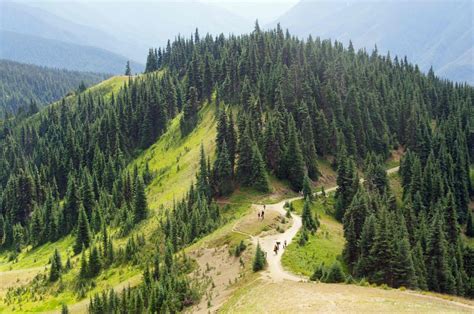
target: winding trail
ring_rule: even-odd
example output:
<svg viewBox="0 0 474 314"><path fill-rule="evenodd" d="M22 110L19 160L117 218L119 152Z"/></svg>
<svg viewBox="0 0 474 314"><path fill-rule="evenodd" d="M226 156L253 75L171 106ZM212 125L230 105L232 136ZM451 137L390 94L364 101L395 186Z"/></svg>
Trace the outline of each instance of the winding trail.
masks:
<svg viewBox="0 0 474 314"><path fill-rule="evenodd" d="M287 244L291 244L302 225L302 218L294 213L291 213L293 223L285 232L266 236L256 236L237 230L237 222L231 231L250 237L252 241L256 246L259 243L263 251L265 251L267 256L267 267L263 273L263 277L273 282L280 282L284 280L299 281L307 280L307 278L301 277L285 270L281 263L281 259L284 252L283 244L286 239ZM253 207L263 211L265 205L265 210L275 211L281 215L285 215L286 211L284 207L285 203L295 201L303 198L302 196L287 199L275 204L253 204ZM281 243L280 249L276 255L273 250L276 241ZM391 174L399 171L399 166L387 170L387 174ZM336 192L337 186L334 186L325 190L326 193ZM321 195L321 191L315 193L315 195ZM363 183L365 179L361 178L360 182Z"/></svg>

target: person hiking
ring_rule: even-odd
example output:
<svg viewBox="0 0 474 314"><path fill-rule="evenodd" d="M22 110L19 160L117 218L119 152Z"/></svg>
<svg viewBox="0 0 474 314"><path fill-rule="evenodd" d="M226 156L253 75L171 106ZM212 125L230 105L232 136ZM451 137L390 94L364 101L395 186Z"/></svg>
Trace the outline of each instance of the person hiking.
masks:
<svg viewBox="0 0 474 314"><path fill-rule="evenodd" d="M279 254L278 253L278 247L275 243L274 250L275 255Z"/></svg>
<svg viewBox="0 0 474 314"><path fill-rule="evenodd" d="M265 213L262 209L261 215L261 219L264 220L264 213Z"/></svg>
<svg viewBox="0 0 474 314"><path fill-rule="evenodd" d="M287 244L287 242L285 239L284 242L283 248L286 248Z"/></svg>
<svg viewBox="0 0 474 314"><path fill-rule="evenodd" d="M258 220L260 220L261 215L259 210L258 212Z"/></svg>

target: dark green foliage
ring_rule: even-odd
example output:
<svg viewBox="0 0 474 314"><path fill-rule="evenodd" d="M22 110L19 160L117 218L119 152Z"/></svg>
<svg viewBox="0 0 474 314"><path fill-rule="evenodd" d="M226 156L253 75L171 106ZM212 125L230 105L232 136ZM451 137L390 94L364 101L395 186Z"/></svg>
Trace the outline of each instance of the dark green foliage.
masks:
<svg viewBox="0 0 474 314"><path fill-rule="evenodd" d="M76 238L74 246L74 250L75 254L76 254L80 253L83 248L87 248L89 245L91 241L91 232L87 216L83 207L81 207L79 211L79 213L76 234Z"/></svg>
<svg viewBox="0 0 474 314"><path fill-rule="evenodd" d="M62 304L61 309L61 314L69 314L69 312L68 308L66 304Z"/></svg>
<svg viewBox="0 0 474 314"><path fill-rule="evenodd" d="M455 281L449 267L448 251L447 247L448 243L446 241L445 234L443 230L443 219L441 214L437 211L432 223L426 251L426 255L429 256L426 263L427 273L427 282L429 290L446 293L455 293Z"/></svg>
<svg viewBox="0 0 474 314"><path fill-rule="evenodd" d="M235 247L234 254L235 257L240 257L242 253L246 248L247 247L244 243L242 239L239 244Z"/></svg>
<svg viewBox="0 0 474 314"><path fill-rule="evenodd" d="M293 190L297 191L301 191L303 187L303 182L305 175L305 165L301 148L300 143L299 137L297 133L295 124L294 119L290 116L288 128L289 135L288 138L288 145L284 154L281 173L288 179Z"/></svg>
<svg viewBox="0 0 474 314"><path fill-rule="evenodd" d="M327 270L324 266L323 264L319 264L314 271L310 278L311 281L322 281L326 276Z"/></svg>
<svg viewBox="0 0 474 314"><path fill-rule="evenodd" d="M307 242L309 239L308 230L307 232L306 228L302 228L300 232L299 239L298 237L298 242L299 246L304 246Z"/></svg>
<svg viewBox="0 0 474 314"><path fill-rule="evenodd" d="M193 130L197 124L198 120L198 109L199 111L198 92L195 87L190 87L188 95L188 99L184 106L183 110L183 114L180 123L181 131L183 136L185 136Z"/></svg>
<svg viewBox="0 0 474 314"><path fill-rule="evenodd" d="M148 212L147 203L144 184L142 178L140 177L136 177L135 180L134 196L133 203L134 214L135 222L138 222L146 218Z"/></svg>
<svg viewBox="0 0 474 314"><path fill-rule="evenodd" d="M306 176L304 177L303 186L303 195L304 199L310 202L312 202L314 198L310 180L308 176Z"/></svg>
<svg viewBox="0 0 474 314"><path fill-rule="evenodd" d="M249 128L247 126L244 131L240 134L239 141L239 156L237 166L237 178L242 185L251 185L253 176L253 151L252 147L253 147L249 132Z"/></svg>
<svg viewBox="0 0 474 314"><path fill-rule="evenodd" d="M346 155L344 149L343 152L339 155L338 159L337 182L338 187L336 191L335 198L335 207L336 211L335 215L338 220L342 221L344 215L359 187L359 178L357 174L353 160Z"/></svg>
<svg viewBox="0 0 474 314"><path fill-rule="evenodd" d="M253 262L253 266L252 268L254 272L259 272L257 271L263 270L266 265L266 263L265 252L263 252L260 246L260 244L257 244L257 246L254 259Z"/></svg>
<svg viewBox="0 0 474 314"><path fill-rule="evenodd" d="M346 279L345 275L339 262L334 262L331 266L327 272L326 276L322 278L322 281L328 283L340 283L345 281Z"/></svg>
<svg viewBox="0 0 474 314"><path fill-rule="evenodd" d="M346 241L344 252L345 260L352 271L359 257L362 232L366 218L370 212L368 196L364 189L360 189L353 198L349 207L346 211L343 220L344 234ZM367 228L366 233L367 237L370 233L373 237L373 230ZM364 239L364 241L368 241L370 239ZM367 256L368 252L364 252ZM368 246L368 243L364 244ZM372 226L367 226L368 228Z"/></svg>
<svg viewBox="0 0 474 314"><path fill-rule="evenodd" d="M252 169L253 175L252 184L258 191L263 192L268 192L270 189L267 175L264 162L257 146L254 144L252 154Z"/></svg>
<svg viewBox="0 0 474 314"><path fill-rule="evenodd" d="M87 72L82 72L63 70L19 63L6 60L0 60L0 118L6 112L13 112L20 116L29 116L37 112L41 106L57 100L69 93L74 91L81 83L90 85L107 78L107 75Z"/></svg>
<svg viewBox="0 0 474 314"><path fill-rule="evenodd" d="M49 276L49 281L53 282L59 279L61 275L62 269L62 264L60 255L57 249L56 248L51 259L51 266Z"/></svg>
<svg viewBox="0 0 474 314"><path fill-rule="evenodd" d="M94 277L98 275L101 269L101 262L98 250L96 246L94 246L91 250L90 252L88 264L88 270L87 272L89 277Z"/></svg>
<svg viewBox="0 0 474 314"><path fill-rule="evenodd" d="M342 43L310 38L304 41L284 34L280 28L263 32L257 25L254 34L238 36L200 37L197 31L191 40L179 37L164 49L150 51L146 75L127 80L120 91L106 97L87 91L48 108L29 118L7 116L0 124L0 215L3 219L2 248L19 250L27 244L39 245L47 241L53 241L73 230L84 230L87 222L94 233L99 233L104 224L120 229L117 236L129 234L136 223L136 177L146 177L137 171L129 172L129 162L164 133L170 119L179 114L184 137L197 126L199 105L214 92L219 110L216 161L211 171L209 159L202 154L196 183L182 200L176 201L172 209L165 209L157 230L163 234L164 264L170 281L179 270L173 264L173 253L215 229L222 223L219 207L212 201L212 196L227 193L234 186L225 186L224 181L231 173L229 182L264 190L266 171L288 181L294 190L301 192L306 176L316 181L318 175L316 157L337 156L334 163L338 170L338 189L336 195L336 218L343 220L347 244L343 259L352 275L392 286L404 285L469 295L468 283L472 280L460 231L467 227L468 203L473 191L469 176L472 149L471 122L472 87L440 80L432 74L426 75L405 60L343 48ZM171 282L149 283L157 289L138 288L123 297L129 312L177 312L193 299L188 289L178 289L190 283L184 279ZM400 177L403 189L403 207L399 206L388 186L383 166L391 148L399 145L408 151L401 161ZM133 240L106 259L112 241L98 237L101 242L101 266L128 260L140 264L140 248L144 241ZM114 295L92 300L94 311L99 312L121 297ZM356 165L365 172L366 191L360 193ZM91 244L91 233L81 232L89 235L88 242L76 236L75 252ZM299 242L306 243L309 230L303 228ZM233 116L236 112L238 118L234 129ZM436 232L427 226L440 225ZM164 273L159 267L150 272Z"/></svg>
<svg viewBox="0 0 474 314"><path fill-rule="evenodd" d="M386 171L383 160L380 156L372 155L374 154L369 154L365 162L366 171L365 172L365 181L364 183L369 191L376 191L381 194L385 193L388 186L388 179Z"/></svg>
<svg viewBox="0 0 474 314"><path fill-rule="evenodd" d="M468 216L467 221L465 235L466 233L466 236L470 237L474 237L474 227L473 218L470 210Z"/></svg>
<svg viewBox="0 0 474 314"><path fill-rule="evenodd" d="M215 189L215 193L220 196L229 195L233 190L233 170L231 166L229 155L227 147L225 140L222 144L222 148L217 150L217 155L216 159L214 163L213 172L213 184Z"/></svg>
<svg viewBox="0 0 474 314"><path fill-rule="evenodd" d="M393 262L396 254L393 241L393 227L390 213L383 207L380 211L375 231L374 241L371 250L371 263L372 273L370 277L371 280L379 284L384 283L392 284L393 280Z"/></svg>
<svg viewBox="0 0 474 314"><path fill-rule="evenodd" d="M130 61L127 61L125 71L125 75L127 76L131 76L132 74L130 65Z"/></svg>
<svg viewBox="0 0 474 314"><path fill-rule="evenodd" d="M317 218L313 214L311 209L309 200L305 198L305 200L302 213L302 220L303 230L307 230L314 234L317 230L319 226L319 222Z"/></svg>

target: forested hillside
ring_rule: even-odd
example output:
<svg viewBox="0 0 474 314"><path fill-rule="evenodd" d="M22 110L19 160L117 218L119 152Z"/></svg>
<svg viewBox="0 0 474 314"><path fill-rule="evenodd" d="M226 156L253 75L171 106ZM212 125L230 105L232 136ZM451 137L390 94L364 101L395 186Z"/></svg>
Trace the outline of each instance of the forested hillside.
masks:
<svg viewBox="0 0 474 314"><path fill-rule="evenodd" d="M85 72L79 72L55 69L25 64L4 60L0 60L0 113L5 111L16 113L21 106L23 111L33 111L29 113L35 113L41 106L57 100L63 97L68 93L77 91L82 83L83 88L93 85L106 78L109 75Z"/></svg>
<svg viewBox="0 0 474 314"><path fill-rule="evenodd" d="M413 1L397 1L385 0L371 1L349 0L301 0L292 8L276 20L273 24L279 23L288 28L294 35L306 37L310 34L324 38L329 38L348 44L351 40L356 48L363 48L370 49L376 46L384 54L389 51L392 55L407 56L410 62L418 64L422 71L427 72L431 66L438 76L462 82L474 83L474 65L472 57L472 43L474 39L474 30L472 22L472 1L460 0L450 2L433 0Z"/></svg>
<svg viewBox="0 0 474 314"><path fill-rule="evenodd" d="M250 35L224 37L200 36L197 30L190 39L179 37L164 48L150 49L146 67L147 74L129 79L120 90L105 96L90 91L46 109L24 121L7 120L0 132L0 221L2 249L18 252L28 245L35 247L71 234L75 239L69 260L80 254L80 272L76 273L62 263L58 252L52 256L49 277L40 277L31 291L20 294L26 298L43 287L49 287L61 277L77 276L77 287L68 286L80 299L94 287L94 279L104 270L126 264L140 265L143 272L143 283L122 293L110 292L95 295L88 311L95 313L118 310L176 312L198 301L199 295L187 274L191 267L188 257L175 253L222 225L221 208L213 201L217 197L231 194L236 188L250 187L262 192L270 191L269 174L287 182L294 191L308 191L309 182L318 180L321 173L318 159L329 159L338 173L334 216L343 223L346 242L343 259L351 275L374 283L415 288L473 297L473 251L464 245L462 233L472 236L472 218L468 205L474 191L469 175L474 145L472 87L440 80L431 72L426 75L407 61L343 47L342 43L310 38L302 42L279 28L263 32L257 24ZM196 180L185 195L166 208L148 208L145 185L160 173L150 172L148 165L133 168L130 164L142 150L148 148L178 119L182 138L190 137L202 119L200 112L208 104L217 107L217 129L215 157L209 158L202 149ZM383 163L395 147L406 151L400 169L404 200L397 204L388 184ZM115 246L117 240L142 227L142 222L155 214L160 219L148 220L153 227L145 236L128 237L126 246ZM313 228L309 225L303 216L303 228ZM364 174L364 185L359 180L359 172Z"/></svg>

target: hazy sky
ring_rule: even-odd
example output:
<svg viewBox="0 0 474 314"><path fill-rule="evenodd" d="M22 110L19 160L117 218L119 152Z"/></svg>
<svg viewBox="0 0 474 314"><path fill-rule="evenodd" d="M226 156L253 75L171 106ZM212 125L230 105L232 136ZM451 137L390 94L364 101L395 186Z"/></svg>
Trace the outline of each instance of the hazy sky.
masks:
<svg viewBox="0 0 474 314"><path fill-rule="evenodd" d="M269 23L277 18L298 2L300 0L239 0L200 0L200 1L217 5L248 19L254 20L258 18L261 24Z"/></svg>
<svg viewBox="0 0 474 314"><path fill-rule="evenodd" d="M28 3L37 2L73 2L77 1L82 2L130 2L185 2L197 1L217 5L235 14L252 21L259 19L260 24L265 24L273 21L290 8L296 4L299 0L140 0L136 1L116 0L38 0L16 0L19 2L24 2Z"/></svg>

